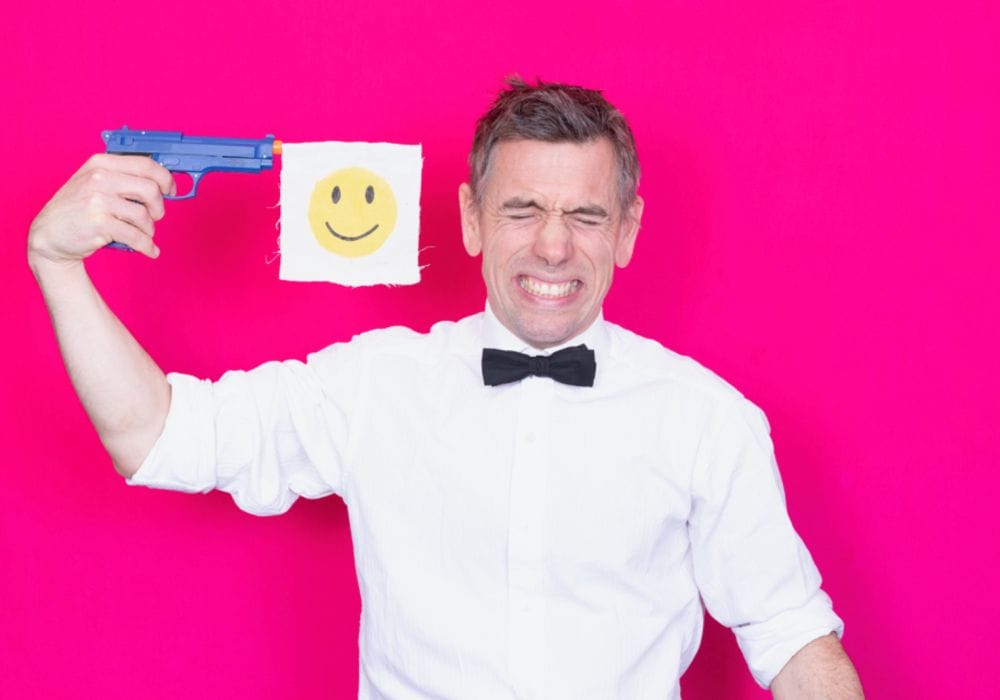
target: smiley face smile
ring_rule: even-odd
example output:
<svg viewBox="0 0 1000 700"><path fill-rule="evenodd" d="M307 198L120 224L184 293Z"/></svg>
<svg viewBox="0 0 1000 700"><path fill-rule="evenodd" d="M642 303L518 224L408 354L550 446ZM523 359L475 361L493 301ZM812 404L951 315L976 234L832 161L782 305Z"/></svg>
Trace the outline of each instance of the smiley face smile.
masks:
<svg viewBox="0 0 1000 700"><path fill-rule="evenodd" d="M375 232L380 225L376 224L367 231L357 236L347 236L337 232L330 225L328 221L324 222L327 229L332 235L339 239L351 242L360 240Z"/></svg>

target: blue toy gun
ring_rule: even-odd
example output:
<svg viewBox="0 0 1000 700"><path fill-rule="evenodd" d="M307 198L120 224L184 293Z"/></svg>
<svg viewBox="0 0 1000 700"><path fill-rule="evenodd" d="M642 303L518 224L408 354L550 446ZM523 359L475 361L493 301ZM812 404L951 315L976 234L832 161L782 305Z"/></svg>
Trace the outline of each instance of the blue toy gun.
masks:
<svg viewBox="0 0 1000 700"><path fill-rule="evenodd" d="M179 132L131 130L126 126L121 129L103 131L101 135L106 145L106 153L137 155L147 155L171 171L188 173L192 180L192 188L187 194L176 196L165 195L165 199L189 199L194 197L200 180L206 173L214 171L246 172L255 173L272 167L274 154L281 154L281 142L269 134L262 139L246 139L186 136ZM130 249L124 244L112 242L108 247Z"/></svg>

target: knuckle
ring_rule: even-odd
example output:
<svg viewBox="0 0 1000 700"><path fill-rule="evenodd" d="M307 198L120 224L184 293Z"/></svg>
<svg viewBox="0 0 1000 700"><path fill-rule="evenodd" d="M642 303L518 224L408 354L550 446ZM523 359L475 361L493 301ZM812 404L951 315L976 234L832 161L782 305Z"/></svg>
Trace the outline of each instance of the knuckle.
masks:
<svg viewBox="0 0 1000 700"><path fill-rule="evenodd" d="M153 220L159 220L163 218L165 214L165 208L161 197L158 191L157 191L154 198L150 203L147 209L149 214Z"/></svg>
<svg viewBox="0 0 1000 700"><path fill-rule="evenodd" d="M160 199L160 191L156 182L148 180L143 182L144 196L146 202L155 203Z"/></svg>
<svg viewBox="0 0 1000 700"><path fill-rule="evenodd" d="M110 173L104 166L96 166L88 172L88 182L93 186L100 186L108 180Z"/></svg>
<svg viewBox="0 0 1000 700"><path fill-rule="evenodd" d="M138 208L139 206L139 216L145 219L153 215L153 211L157 206L149 200L144 198L140 201L135 203Z"/></svg>
<svg viewBox="0 0 1000 700"><path fill-rule="evenodd" d="M152 225L153 221L151 214L147 206L141 203L132 203L128 212L128 219L138 228L144 232L148 232Z"/></svg>
<svg viewBox="0 0 1000 700"><path fill-rule="evenodd" d="M106 209L106 198L104 194L100 192L95 191L88 194L86 201L86 207L93 212L102 211Z"/></svg>

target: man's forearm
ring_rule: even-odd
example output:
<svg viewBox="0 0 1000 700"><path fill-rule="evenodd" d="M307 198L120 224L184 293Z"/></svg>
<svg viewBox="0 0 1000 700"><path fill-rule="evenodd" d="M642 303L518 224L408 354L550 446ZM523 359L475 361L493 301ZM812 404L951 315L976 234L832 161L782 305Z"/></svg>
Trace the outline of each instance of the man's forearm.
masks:
<svg viewBox="0 0 1000 700"><path fill-rule="evenodd" d="M82 403L119 472L127 478L136 472L162 430L170 403L170 388L161 370L107 306L94 287L82 263L60 264L29 256L29 262L44 296L67 370Z"/></svg>
<svg viewBox="0 0 1000 700"><path fill-rule="evenodd" d="M775 700L858 700L864 697L859 678L855 669L836 635L831 634L815 640L804 647L792 657L773 681L770 688Z"/></svg>

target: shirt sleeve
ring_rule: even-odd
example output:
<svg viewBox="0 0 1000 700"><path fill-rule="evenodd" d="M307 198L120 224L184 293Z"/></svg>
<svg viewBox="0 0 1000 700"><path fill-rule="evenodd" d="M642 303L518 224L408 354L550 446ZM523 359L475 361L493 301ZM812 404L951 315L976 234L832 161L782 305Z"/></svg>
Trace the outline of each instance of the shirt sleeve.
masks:
<svg viewBox="0 0 1000 700"><path fill-rule="evenodd" d="M148 456L128 483L193 493L217 489L228 492L240 508L257 516L285 513L297 497L316 498L344 491L346 453L349 448L351 404L357 395L358 367L352 367L343 343L311 355L306 363L295 361L267 363L250 371L231 371L214 383L174 372L167 377L171 387L171 402L164 429Z"/></svg>
<svg viewBox="0 0 1000 700"><path fill-rule="evenodd" d="M806 644L833 631L842 636L843 622L833 611L830 599L820 588L821 578L812 558L790 523L765 416L756 406L741 398L718 407L703 438L693 480L694 501L689 524L695 578L707 608L714 618L732 629L753 676L766 689L790 658Z"/></svg>

